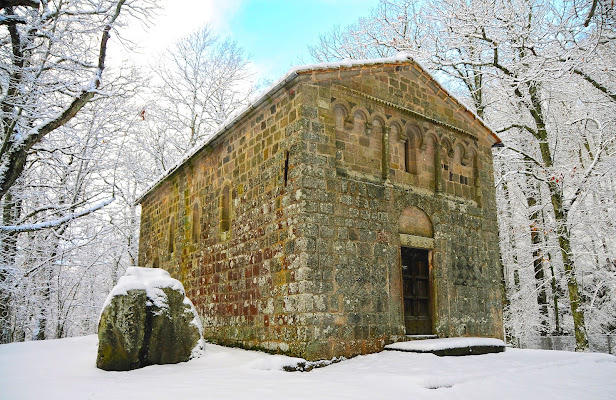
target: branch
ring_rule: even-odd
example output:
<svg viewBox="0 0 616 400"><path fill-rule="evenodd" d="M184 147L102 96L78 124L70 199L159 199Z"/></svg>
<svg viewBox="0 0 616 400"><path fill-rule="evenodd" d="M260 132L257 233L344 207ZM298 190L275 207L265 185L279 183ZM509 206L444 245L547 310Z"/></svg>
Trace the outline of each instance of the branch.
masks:
<svg viewBox="0 0 616 400"><path fill-rule="evenodd" d="M526 130L534 136L536 136L537 132L533 129L530 127L526 125L514 124L511 125L505 128L499 130L495 132L498 133L504 132L511 129L516 128L522 129Z"/></svg>
<svg viewBox="0 0 616 400"><path fill-rule="evenodd" d="M579 75L597 89L616 102L616 94L611 94L609 90L591 77L587 74L579 69L575 68L573 72Z"/></svg>
<svg viewBox="0 0 616 400"><path fill-rule="evenodd" d="M39 5L40 5L39 0L0 0L0 9L3 9L9 7L14 7L21 6L33 8L38 9Z"/></svg>
<svg viewBox="0 0 616 400"><path fill-rule="evenodd" d="M10 143L5 143L3 146L0 159L2 163L1 167L7 171L0 179L0 197L1 199L21 175L24 169L28 152L35 144L39 142L49 133L69 122L95 95L102 81L102 76L105 65L105 61L107 53L107 45L113 25L119 16L122 7L126 0L119 0L113 13L103 29L103 33L101 39L96 73L87 87L82 90L81 94L76 97L66 109L54 117L41 123L32 129L23 141L17 141ZM11 36L19 37L17 33L11 32ZM14 28L16 25L9 25L9 28ZM14 52L16 51L14 44Z"/></svg>
<svg viewBox="0 0 616 400"><path fill-rule="evenodd" d="M594 16L595 12L598 2L598 0L593 0L591 8L584 22L584 27L588 27L593 16Z"/></svg>
<svg viewBox="0 0 616 400"><path fill-rule="evenodd" d="M67 216L54 220L35 224L6 226L0 226L0 231L21 233L26 232L31 232L46 229L57 227L67 223L75 219L88 215L108 205L115 200L113 197L109 199L101 202L85 210L79 212L68 214Z"/></svg>
<svg viewBox="0 0 616 400"><path fill-rule="evenodd" d="M26 20L24 17L13 15L0 15L0 25L22 24L26 24Z"/></svg>
<svg viewBox="0 0 616 400"><path fill-rule="evenodd" d="M597 165L598 164L603 152L608 149L610 144L616 139L616 137L612 137L600 147L595 156L591 164L587 169L581 182L578 186L574 195L569 201L569 206L568 204L569 209L573 206L579 197L582 192L584 184L586 184Z"/></svg>
<svg viewBox="0 0 616 400"><path fill-rule="evenodd" d="M125 0L121 0L117 3L116 9L109 22L105 25L101 39L100 46L97 70L92 80L87 88L83 90L81 94L59 115L55 118L45 122L34 130L38 133L32 136L38 138L33 144L39 141L44 136L50 132L62 126L72 119L89 101L94 96L102 81L102 76L105 66L105 62L107 51L107 43L110 37L110 32L115 22L119 16L120 12Z"/></svg>
<svg viewBox="0 0 616 400"><path fill-rule="evenodd" d="M510 146L505 144L503 149L507 149L517 153L523 156L523 158L527 161L529 161L542 168L544 167L543 164L527 153L519 149ZM539 179L541 178L536 178Z"/></svg>
<svg viewBox="0 0 616 400"><path fill-rule="evenodd" d="M84 204L91 199L86 199L76 203L68 205L49 205L38 208L30 212L26 215L20 218L20 220L16 222L16 225L21 225L38 214L46 211L53 210L57 214L64 211L73 210L79 206ZM54 186L50 188L55 189Z"/></svg>
<svg viewBox="0 0 616 400"><path fill-rule="evenodd" d="M93 242L97 235L97 233L90 238L86 241L82 242L74 247L67 249L53 255L49 258L44 260L36 265L32 267L24 273L21 279L29 277L32 274L36 272L43 267L53 261L64 256L72 251L79 249L88 245ZM16 288L19 284L19 281L15 286Z"/></svg>

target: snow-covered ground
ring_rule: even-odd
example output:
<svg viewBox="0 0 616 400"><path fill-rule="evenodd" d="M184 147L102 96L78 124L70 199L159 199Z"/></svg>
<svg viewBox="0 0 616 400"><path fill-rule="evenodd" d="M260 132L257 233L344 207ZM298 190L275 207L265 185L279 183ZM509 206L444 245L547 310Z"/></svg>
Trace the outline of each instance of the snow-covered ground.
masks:
<svg viewBox="0 0 616 400"><path fill-rule="evenodd" d="M78 400L95 399L168 399L172 400L199 399L309 399L507 399L594 399L616 399L616 357L603 354L579 354L567 352L509 349L504 353L459 357L438 357L433 355L390 351L358 357L309 372L284 372L277 369L289 360L285 357L206 344L205 357L176 365L152 366L128 372L107 372L95 368L97 336L66 339L0 345L0 399Z"/></svg>

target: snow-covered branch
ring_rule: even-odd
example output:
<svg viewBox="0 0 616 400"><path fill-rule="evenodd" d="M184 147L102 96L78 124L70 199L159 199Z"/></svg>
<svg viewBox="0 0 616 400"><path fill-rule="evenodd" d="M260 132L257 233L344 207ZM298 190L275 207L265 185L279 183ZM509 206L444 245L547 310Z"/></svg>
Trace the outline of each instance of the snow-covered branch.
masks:
<svg viewBox="0 0 616 400"><path fill-rule="evenodd" d="M0 231L21 233L25 232L29 232L58 227L76 219L90 214L110 204L114 201L114 197L100 202L86 209L76 212L71 213L61 218L55 219L55 220L32 224L0 226Z"/></svg>

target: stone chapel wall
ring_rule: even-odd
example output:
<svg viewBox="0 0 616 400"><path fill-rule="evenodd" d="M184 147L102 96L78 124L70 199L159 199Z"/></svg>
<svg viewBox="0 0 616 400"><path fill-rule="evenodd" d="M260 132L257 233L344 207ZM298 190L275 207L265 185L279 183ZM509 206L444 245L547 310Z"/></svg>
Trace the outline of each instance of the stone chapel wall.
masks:
<svg viewBox="0 0 616 400"><path fill-rule="evenodd" d="M326 305L318 316L312 349L320 355L352 355L379 350L386 343L404 334L400 258L401 239L398 222L401 212L409 207L418 207L430 216L434 225L431 253L432 263L434 333L443 336L468 335L502 337L502 276L499 261L490 138L467 116L436 119L433 110L442 110L447 99L410 79L411 74L397 74L395 66L379 69L369 68L340 72L334 79L326 74L314 74L312 81L303 84L302 91L308 102L305 125L312 131L304 137L306 156L319 161L302 164L301 174L303 223L306 227L302 241L314 284L306 287L321 299L325 288Z"/></svg>
<svg viewBox="0 0 616 400"><path fill-rule="evenodd" d="M295 244L295 233L299 216L299 201L297 195L297 165L302 144L299 139L301 104L294 87L279 92L244 121L212 142L167 179L143 201L139 256L140 265L164 268L182 282L202 319L206 340L227 344L261 348L297 354L305 347L304 328L300 326L297 313L289 309L289 301L295 301L297 310L303 305L293 297L299 292L297 280L302 271L293 271L300 259Z"/></svg>
<svg viewBox="0 0 616 400"><path fill-rule="evenodd" d="M443 336L472 335L502 337L502 300L490 142L482 126L452 100L415 66L406 65L302 73L292 86L280 90L244 120L207 146L144 199L139 253L140 264L164 268L184 284L204 322L205 338L222 343L285 352L312 360L374 352L404 334L400 257L400 245L404 245L398 222L403 210L416 206L428 215L434 227L431 270L434 293L434 332Z"/></svg>

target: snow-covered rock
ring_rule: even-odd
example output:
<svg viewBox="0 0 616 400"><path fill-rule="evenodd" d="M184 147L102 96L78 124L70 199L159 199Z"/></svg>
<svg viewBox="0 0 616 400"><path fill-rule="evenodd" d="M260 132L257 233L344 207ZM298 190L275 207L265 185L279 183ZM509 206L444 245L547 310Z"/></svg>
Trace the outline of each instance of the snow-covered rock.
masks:
<svg viewBox="0 0 616 400"><path fill-rule="evenodd" d="M167 271L159 269L130 267L109 294L104 304L99 322L98 333L99 341L97 367L106 370L130 370L154 364L166 364L182 362L200 356L203 351L202 329L199 318L192 303L186 296L183 286L178 280L171 278Z"/></svg>

